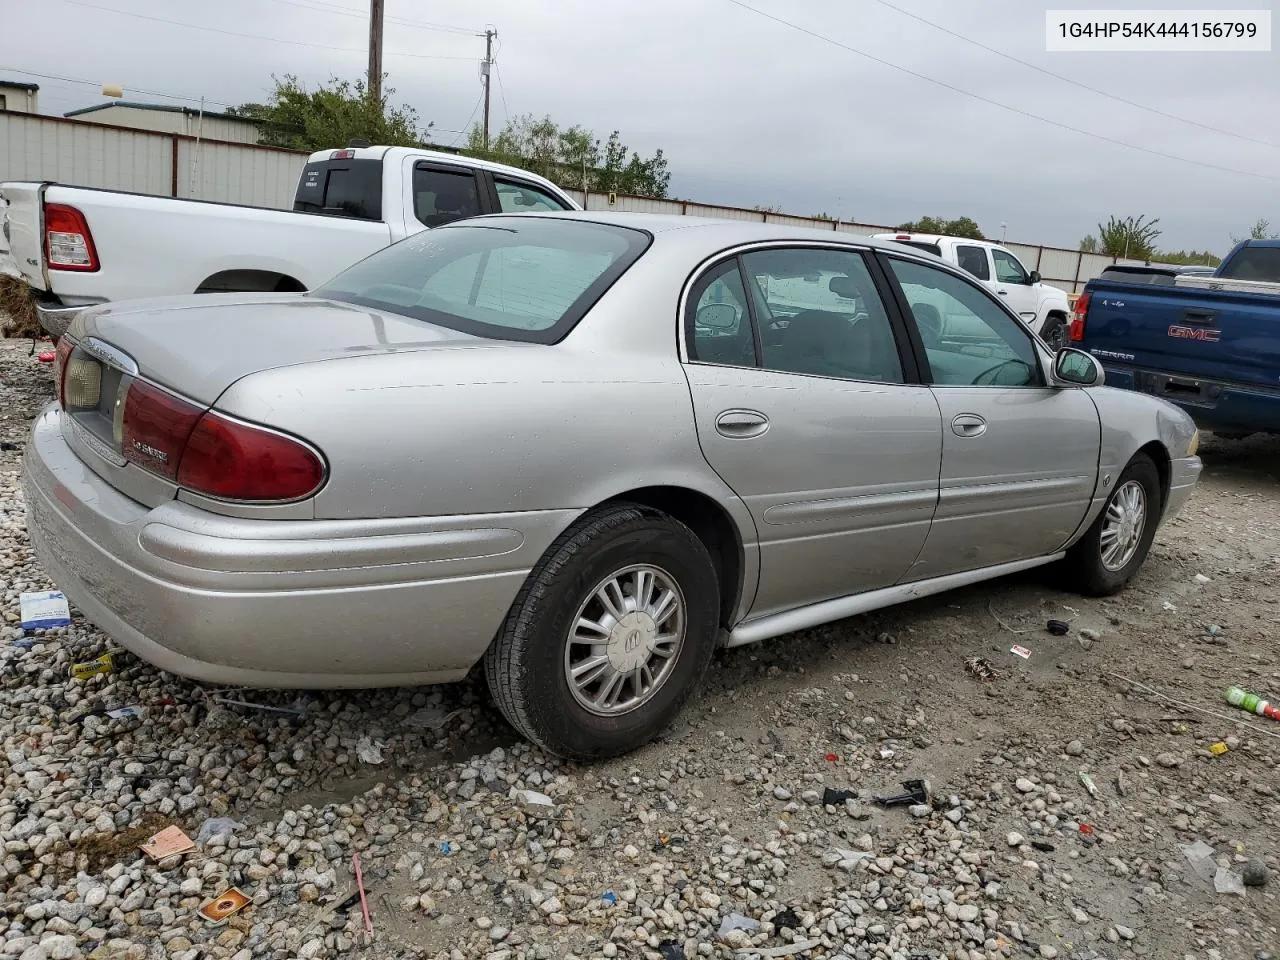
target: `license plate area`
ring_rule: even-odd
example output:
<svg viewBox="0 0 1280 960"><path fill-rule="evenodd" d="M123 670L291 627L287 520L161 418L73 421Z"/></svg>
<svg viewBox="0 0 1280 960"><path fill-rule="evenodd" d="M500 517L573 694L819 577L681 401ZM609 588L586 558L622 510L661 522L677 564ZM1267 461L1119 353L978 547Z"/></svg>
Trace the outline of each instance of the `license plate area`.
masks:
<svg viewBox="0 0 1280 960"><path fill-rule="evenodd" d="M1210 407L1215 405L1221 393L1221 386L1193 378L1156 373L1140 372L1136 376L1137 386L1140 391L1179 403L1200 405Z"/></svg>

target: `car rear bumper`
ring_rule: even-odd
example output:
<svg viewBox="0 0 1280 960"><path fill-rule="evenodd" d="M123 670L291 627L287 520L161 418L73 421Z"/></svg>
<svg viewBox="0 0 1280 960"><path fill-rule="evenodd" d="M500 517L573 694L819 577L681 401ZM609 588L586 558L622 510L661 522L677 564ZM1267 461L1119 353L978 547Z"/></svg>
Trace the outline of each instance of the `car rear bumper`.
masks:
<svg viewBox="0 0 1280 960"><path fill-rule="evenodd" d="M175 500L152 509L123 496L81 461L63 439L59 412L52 405L36 420L26 452L23 478L29 534L45 570L88 619L133 653L167 671L206 682L265 687L329 688L406 685L457 680L483 655L532 566L577 512L549 511L460 517L327 521L250 520L220 516Z"/></svg>
<svg viewBox="0 0 1280 960"><path fill-rule="evenodd" d="M1104 364L1107 385L1152 395L1173 403L1190 415L1201 429L1225 433L1280 432L1280 389L1212 380L1138 368L1120 367Z"/></svg>

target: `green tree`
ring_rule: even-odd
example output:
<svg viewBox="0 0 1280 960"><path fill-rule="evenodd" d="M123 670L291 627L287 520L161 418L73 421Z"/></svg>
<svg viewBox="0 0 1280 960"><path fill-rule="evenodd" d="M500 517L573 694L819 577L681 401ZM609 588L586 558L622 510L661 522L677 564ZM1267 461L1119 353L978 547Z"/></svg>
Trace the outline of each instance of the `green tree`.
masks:
<svg viewBox="0 0 1280 960"><path fill-rule="evenodd" d="M1146 216L1118 218L1112 215L1106 224L1099 224L1098 229L1101 246L1100 252L1110 256L1149 261L1155 256L1155 241L1163 232L1158 228L1159 218L1147 220Z"/></svg>
<svg viewBox="0 0 1280 960"><path fill-rule="evenodd" d="M1098 250L1098 241L1096 237L1091 234L1084 236L1079 245L1079 251L1087 253L1096 253Z"/></svg>
<svg viewBox="0 0 1280 960"><path fill-rule="evenodd" d="M577 125L562 129L548 116L538 119L530 114L511 119L485 150L482 128L475 126L468 135L467 153L531 170L567 188L601 191L657 197L667 197L670 177L667 160L661 148L647 159L628 149L617 130L602 144L590 130Z"/></svg>
<svg viewBox="0 0 1280 960"><path fill-rule="evenodd" d="M901 224L895 228L902 231L949 236L956 236L982 240L986 239L978 224L971 218L964 216L954 219L939 217L925 216L916 221Z"/></svg>
<svg viewBox="0 0 1280 960"><path fill-rule="evenodd" d="M353 139L362 139L376 145L422 146L434 123L420 130L417 112L409 106L392 107L389 100L394 90L385 86L381 96L375 98L362 78L351 82L333 77L325 84L309 91L295 76L286 74L281 78L273 76L274 88L266 103L247 103L229 110L230 114L258 120L263 123L261 139L265 144L308 152L345 146Z"/></svg>
<svg viewBox="0 0 1280 960"><path fill-rule="evenodd" d="M1165 251L1161 250L1154 253L1151 259L1157 262L1177 264L1211 266L1217 266L1222 259L1208 250L1202 251L1191 250L1187 251Z"/></svg>
<svg viewBox="0 0 1280 960"><path fill-rule="evenodd" d="M1272 239L1280 239L1280 234L1270 232L1271 225L1269 220L1265 218L1259 218L1251 228L1247 237L1238 237L1231 234L1231 240L1233 244L1238 243L1245 239L1257 240Z"/></svg>

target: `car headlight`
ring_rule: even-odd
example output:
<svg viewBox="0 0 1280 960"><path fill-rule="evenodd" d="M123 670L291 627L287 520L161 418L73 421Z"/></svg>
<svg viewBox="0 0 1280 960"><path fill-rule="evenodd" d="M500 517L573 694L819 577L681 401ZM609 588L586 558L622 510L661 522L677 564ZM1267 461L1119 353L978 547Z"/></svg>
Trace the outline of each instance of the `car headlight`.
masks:
<svg viewBox="0 0 1280 960"><path fill-rule="evenodd" d="M1187 456L1191 457L1196 455L1198 450L1200 439L1200 433L1198 429L1195 429L1187 448Z"/></svg>

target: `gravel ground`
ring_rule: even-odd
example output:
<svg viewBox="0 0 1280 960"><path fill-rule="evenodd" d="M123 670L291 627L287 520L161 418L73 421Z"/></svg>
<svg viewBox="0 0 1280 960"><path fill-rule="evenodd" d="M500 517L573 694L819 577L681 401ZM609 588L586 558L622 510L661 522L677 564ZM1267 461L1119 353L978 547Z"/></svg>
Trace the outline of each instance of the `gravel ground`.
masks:
<svg viewBox="0 0 1280 960"><path fill-rule="evenodd" d="M51 588L28 547L18 479L26 423L51 392L49 370L13 341L0 342L0 611L0 737L6 762L0 804L0 958L409 957L504 960L617 957L983 958L1026 957L1267 958L1280 955L1279 726L1222 704L1227 684L1280 695L1276 624L1280 621L1280 439L1205 442L1206 476L1185 515L1162 530L1140 581L1123 596L1099 603L1060 592L1042 571L719 655L704 692L662 739L629 758L592 767L564 765L523 744L502 722L479 682L439 688L324 693L209 690L123 656L109 675L73 681L68 670L113 646L78 616L69 628L25 637L17 627L19 592ZM136 847L169 823L196 837L210 817L231 817L239 825L188 853L153 864ZM934 804L883 809L872 798L922 776L933 784ZM232 885L253 901L221 927L203 921L198 908ZM358 852L374 934L367 936L351 867ZM999 676L985 683L966 672L965 658L985 656ZM1194 867L1179 847L1199 841L1218 859ZM301 716L246 709L215 697L301 710ZM1213 877L1220 876L1259 884L1217 894ZM1070 621L1070 635L1053 637L1043 627L1050 616ZM854 797L824 806L825 788L850 789ZM134 704L144 715L113 719L104 711ZM1025 662L1008 651L1015 642L1033 651Z"/></svg>

